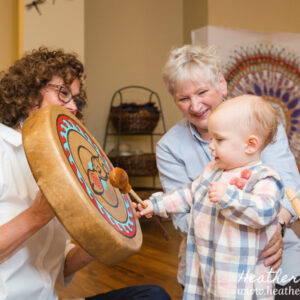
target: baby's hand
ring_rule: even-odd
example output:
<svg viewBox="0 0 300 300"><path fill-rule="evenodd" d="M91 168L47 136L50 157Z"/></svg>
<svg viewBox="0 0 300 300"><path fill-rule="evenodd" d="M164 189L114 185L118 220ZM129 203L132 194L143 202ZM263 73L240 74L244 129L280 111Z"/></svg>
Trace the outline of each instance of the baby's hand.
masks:
<svg viewBox="0 0 300 300"><path fill-rule="evenodd" d="M140 204L132 203L132 205L136 210L135 216L136 215L139 219L141 216L145 216L147 218L151 218L153 215L153 205L151 201L149 200L144 200L145 208Z"/></svg>
<svg viewBox="0 0 300 300"><path fill-rule="evenodd" d="M227 190L227 184L220 182L211 182L210 185L210 187L208 191L209 196L209 200L212 202L219 202L225 194Z"/></svg>
<svg viewBox="0 0 300 300"><path fill-rule="evenodd" d="M138 209L140 210L142 217L143 215L147 218L151 218L153 216L154 210L152 202L149 200L144 200L145 208L143 208L141 204L138 204Z"/></svg>

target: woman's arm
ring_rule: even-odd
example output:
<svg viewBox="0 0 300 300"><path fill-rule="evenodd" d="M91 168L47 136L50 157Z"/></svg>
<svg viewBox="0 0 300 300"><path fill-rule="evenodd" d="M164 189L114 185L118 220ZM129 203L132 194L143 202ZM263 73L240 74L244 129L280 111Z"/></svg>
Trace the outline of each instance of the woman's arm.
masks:
<svg viewBox="0 0 300 300"><path fill-rule="evenodd" d="M72 248L67 255L65 261L64 272L64 276L66 277L70 275L71 275L85 266L93 260L93 258L85 251L81 248L81 247L77 246L73 248Z"/></svg>
<svg viewBox="0 0 300 300"><path fill-rule="evenodd" d="M290 188L296 192L300 187L300 178L299 173L294 156L290 150L288 140L283 126L279 124L277 131L276 139L275 143L269 145L263 150L261 158L264 163L279 173L285 189ZM260 259L266 258L263 264L267 267L272 265L272 269L275 271L280 267L282 260L283 239L281 235L281 229L279 224L278 226L278 230L272 238L267 246L261 254ZM279 215L279 222L285 222L287 225L297 219L297 217L286 195L285 195Z"/></svg>
<svg viewBox="0 0 300 300"><path fill-rule="evenodd" d="M44 197L42 195L39 191L32 206L25 210L14 218L8 222L0 226L0 262L5 260L25 241L44 226L54 217L54 213Z"/></svg>
<svg viewBox="0 0 300 300"><path fill-rule="evenodd" d="M294 156L290 150L288 140L283 126L280 123L277 130L276 140L275 143L269 145L263 150L261 158L263 162L274 170L279 174L282 181L285 189L291 188L295 192L300 189L300 177L299 173ZM283 204L282 202L283 208L280 212L279 217L279 221L285 221L287 225L297 219L297 217L286 195L284 195Z"/></svg>

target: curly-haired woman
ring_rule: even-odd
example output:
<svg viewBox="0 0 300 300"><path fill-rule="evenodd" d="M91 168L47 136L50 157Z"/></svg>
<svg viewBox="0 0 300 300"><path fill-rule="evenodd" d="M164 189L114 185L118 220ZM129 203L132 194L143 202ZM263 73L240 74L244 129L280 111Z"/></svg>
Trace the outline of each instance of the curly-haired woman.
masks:
<svg viewBox="0 0 300 300"><path fill-rule="evenodd" d="M65 284L71 280L74 273L90 262L92 258L81 248L72 244L68 235L62 226L55 217L52 210L39 190L31 173L25 155L21 139L23 121L34 112L40 108L52 104L58 104L64 106L76 116L82 119L82 110L86 103L86 94L84 88L84 67L75 54L66 53L60 49L54 51L43 47L28 53L1 75L0 82L0 247L0 299L5 300L57 300L58 296L53 285L58 280ZM170 299L167 293L160 287L153 285L127 287L104 294L97 295L88 299Z"/></svg>

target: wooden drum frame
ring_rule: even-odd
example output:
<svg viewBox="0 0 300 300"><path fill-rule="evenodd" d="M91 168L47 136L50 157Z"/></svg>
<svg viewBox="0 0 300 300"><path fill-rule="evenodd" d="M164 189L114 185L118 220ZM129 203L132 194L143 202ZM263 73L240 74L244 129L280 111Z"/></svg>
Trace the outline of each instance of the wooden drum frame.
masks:
<svg viewBox="0 0 300 300"><path fill-rule="evenodd" d="M113 265L118 263L139 251L142 243L142 235L139 222L134 216L130 198L126 195L122 195L119 190L113 187L108 180L109 172L114 168L101 148L89 132L75 116L62 106L56 105L48 105L27 118L23 125L22 132L24 149L32 172L39 187L60 221L75 241L94 258L103 263Z"/></svg>

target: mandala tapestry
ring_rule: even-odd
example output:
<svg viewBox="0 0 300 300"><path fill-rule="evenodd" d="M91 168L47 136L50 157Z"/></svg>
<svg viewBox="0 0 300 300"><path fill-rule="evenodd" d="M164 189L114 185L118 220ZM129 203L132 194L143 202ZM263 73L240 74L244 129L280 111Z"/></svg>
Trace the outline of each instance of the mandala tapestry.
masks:
<svg viewBox="0 0 300 300"><path fill-rule="evenodd" d="M261 44L253 47L246 47L242 46L238 49L234 50L233 54L223 68L224 74L228 84L228 96L229 98L244 94L251 94L261 96L270 102L276 110L279 118L286 129L291 149L296 158L298 166L300 166L300 70L299 57L294 54L287 51L283 48L278 48L272 45L265 45Z"/></svg>

